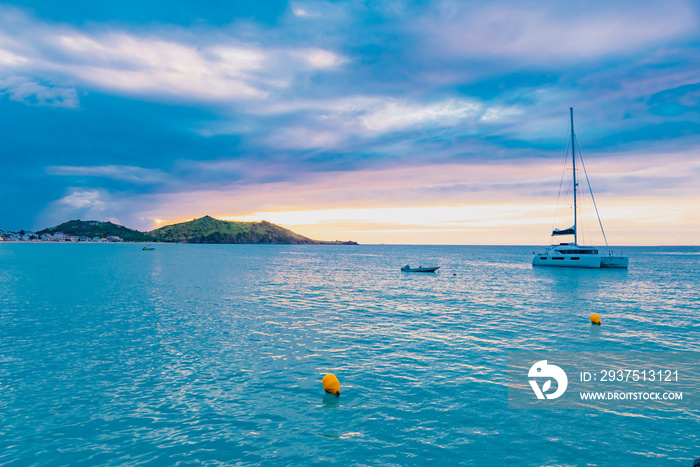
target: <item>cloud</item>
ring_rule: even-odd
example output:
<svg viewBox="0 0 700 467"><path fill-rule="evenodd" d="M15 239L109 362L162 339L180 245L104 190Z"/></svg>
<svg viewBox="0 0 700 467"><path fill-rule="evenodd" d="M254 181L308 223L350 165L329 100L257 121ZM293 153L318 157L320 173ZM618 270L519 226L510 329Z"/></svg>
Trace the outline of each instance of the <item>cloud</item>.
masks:
<svg viewBox="0 0 700 467"><path fill-rule="evenodd" d="M67 195L56 202L56 206L64 207L68 209L78 210L95 209L104 210L105 204L100 198L101 192L98 190L74 190Z"/></svg>
<svg viewBox="0 0 700 467"><path fill-rule="evenodd" d="M330 129L315 128L310 125L292 126L285 128L280 128L277 133L267 138L264 144L280 149L286 149L299 150L319 148L330 149L336 148L342 146L347 140L347 133L336 128Z"/></svg>
<svg viewBox="0 0 700 467"><path fill-rule="evenodd" d="M534 63L548 68L556 67L562 62L577 62L601 57L630 54L649 47L688 37L698 28L697 16L692 6L686 1L658 2L587 2L581 5L568 2L529 2L465 3L448 0L439 3L420 23L419 30L432 46L431 50L438 54L489 60L509 60L520 63Z"/></svg>
<svg viewBox="0 0 700 467"><path fill-rule="evenodd" d="M196 36L165 29L160 33L138 34L112 28L95 31L82 30L66 26L57 26L35 20L15 10L11 14L0 12L0 26L10 25L17 37L11 40L0 35L0 63L16 66L39 77L56 78L92 89L98 89L120 94L139 96L147 100L167 99L173 102L200 102L221 107L232 102L264 100L279 89L286 88L297 78L334 70L349 60L342 55L326 48L275 44L266 46L259 41L241 40L230 34L215 30ZM17 23L24 24L22 28L15 27ZM260 38L264 39L264 32L260 31Z"/></svg>
<svg viewBox="0 0 700 467"><path fill-rule="evenodd" d="M57 86L46 86L27 78L18 76L14 76L3 80L4 79L0 79L0 95L7 94L10 100L32 105L55 107L75 108L79 105L76 89Z"/></svg>
<svg viewBox="0 0 700 467"><path fill-rule="evenodd" d="M110 215L113 209L112 198L107 192L97 189L88 189L71 187L67 189L66 194L62 197L48 204L44 210L38 214L36 228L45 228L59 224L71 219L96 220L104 219L105 215Z"/></svg>
<svg viewBox="0 0 700 467"><path fill-rule="evenodd" d="M418 105L407 103L401 103L393 101L386 102L381 106L377 106L359 119L366 130L370 132L378 132L395 131L422 125L437 126L453 125L462 120L473 116L480 111L482 106L475 102L449 100L427 105Z"/></svg>
<svg viewBox="0 0 700 467"><path fill-rule="evenodd" d="M27 63L28 59L12 52L7 50L0 49L0 65L7 67L11 67Z"/></svg>
<svg viewBox="0 0 700 467"><path fill-rule="evenodd" d="M307 20L319 20L326 23L335 24L339 22L347 21L351 19L351 10L353 5L346 2L333 2L313 0L297 0L290 3L291 13L296 17Z"/></svg>
<svg viewBox="0 0 700 467"><path fill-rule="evenodd" d="M161 182L166 178L162 171L158 170L132 166L105 165L103 166L50 166L46 168L46 172L51 175L74 176L101 177L138 184L149 184Z"/></svg>
<svg viewBox="0 0 700 467"><path fill-rule="evenodd" d="M544 242L552 221L563 161L538 158L516 158L495 163L421 164L372 170L305 173L300 177L268 181L251 178L246 170L261 178L266 175L242 161L207 161L183 163L177 170L189 173L214 172L244 176L227 182L195 185L184 180L180 185L168 185L167 191L143 193L136 191L120 192L89 188L70 188L67 194L50 204L41 217L44 227L73 218L100 219L110 215L131 228L150 229L155 227L155 219L165 219L173 222L208 214L221 218L278 222L303 234L322 239L350 239L365 242L421 243L489 243L488 239L521 244ZM604 224L613 242L644 243L651 238L645 223L652 225L663 218L667 228L679 231L664 242L679 242L687 237L680 236L691 215L697 210L692 200L698 197L696 180L700 170L694 150L685 153L603 154L588 159L587 167ZM52 171L66 175L86 175L120 177L134 174L143 180L151 173L139 167L92 167L54 167ZM273 165L267 175L273 175L285 167ZM642 229L639 233L627 232L634 227Z"/></svg>
<svg viewBox="0 0 700 467"><path fill-rule="evenodd" d="M292 12L295 16L304 17L311 17L314 15L303 8L299 7L292 7Z"/></svg>
<svg viewBox="0 0 700 467"><path fill-rule="evenodd" d="M440 227L488 226L541 223L543 219L530 217L530 214L551 207L548 205L510 206L499 203L487 204L451 206L409 207L367 208L362 209L354 208L288 211L256 213L250 215L226 217L227 220L242 221L258 221L264 219L274 223L293 225L313 224L342 221L347 222L361 222L369 224L393 224L395 229L401 226L418 226L422 229L436 229Z"/></svg>
<svg viewBox="0 0 700 467"><path fill-rule="evenodd" d="M151 198L147 195L130 192L111 192L103 189L68 187L63 196L47 204L45 208L37 215L34 228L40 229L54 226L72 219L91 220L107 220L134 229L142 229L146 226L153 225L153 219L145 219L135 212L134 203L138 203Z"/></svg>
<svg viewBox="0 0 700 467"><path fill-rule="evenodd" d="M383 135L407 131L426 132L437 128L491 126L501 125L524 112L518 106L493 105L474 99L447 99L423 102L404 98L378 97L357 95L338 99L292 100L264 104L248 110L251 114L264 118L277 118L277 129L274 135L266 135L260 145L291 149L306 149L315 148L332 149L347 145L350 140L365 140L376 145L376 140ZM241 132L242 128L238 125L225 125L218 122L199 130L201 134L208 136Z"/></svg>
<svg viewBox="0 0 700 467"><path fill-rule="evenodd" d="M36 107L20 106L8 126L7 155L18 163L5 172L26 197L33 200L32 211L48 203L63 215L113 216L141 228L153 218L179 219L207 213L224 216L286 211L450 206L492 202L552 203L562 166L557 158L568 134L568 107L575 104L580 141L591 154L589 171L602 203L633 193L651 193L665 200L689 199L698 192L693 183L698 169L687 156L698 148L698 17L696 5L684 1L619 3L521 2L334 2L299 0L277 9L271 21L255 24L256 13L230 21L211 17L171 25L140 11L106 22L88 13L60 16L37 6L35 17L13 8L0 7L0 80L6 106L10 98ZM48 110L41 106L84 107L72 112ZM200 9L184 6L181 17ZM16 196L15 189L6 188L0 194Z"/></svg>
<svg viewBox="0 0 700 467"><path fill-rule="evenodd" d="M252 84L253 77L248 74L251 70L259 69L265 58L260 52L243 48L215 47L209 58L195 47L156 38L142 38L122 33L111 33L90 37L80 34L65 34L58 37L57 48L71 56L75 63L56 65L66 73L98 87L138 94L165 95L186 100L200 99L207 100L225 99L230 100L265 97L267 93L257 85Z"/></svg>
<svg viewBox="0 0 700 467"><path fill-rule="evenodd" d="M318 69L333 69L347 62L346 58L340 55L327 50L312 48L314 49L303 50L296 52L303 59L312 67Z"/></svg>

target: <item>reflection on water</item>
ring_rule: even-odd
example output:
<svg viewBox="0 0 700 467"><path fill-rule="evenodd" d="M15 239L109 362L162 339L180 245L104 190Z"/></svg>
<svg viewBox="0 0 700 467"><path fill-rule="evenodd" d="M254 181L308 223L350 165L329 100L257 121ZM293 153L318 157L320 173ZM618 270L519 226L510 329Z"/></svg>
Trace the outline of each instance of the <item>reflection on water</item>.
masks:
<svg viewBox="0 0 700 467"><path fill-rule="evenodd" d="M328 408L336 408L339 406L340 402L340 396L335 395L326 393L323 397L323 407Z"/></svg>
<svg viewBox="0 0 700 467"><path fill-rule="evenodd" d="M534 465L651 465L690 459L700 442L700 416L692 412L666 416L587 411L521 413L507 410L506 357L508 350L611 351L699 350L700 269L693 249L626 249L632 263L628 271L531 268L531 247L161 245L147 254L137 245L58 245L0 244L0 433L4 442L0 464L173 464L178 463L309 464L309 458L346 464L399 465L422 463L497 465L524 462ZM332 372L342 381L341 397L323 393L319 375ZM401 274L401 265L422 263L442 266L437 274ZM591 312L602 316L603 326L590 326Z"/></svg>

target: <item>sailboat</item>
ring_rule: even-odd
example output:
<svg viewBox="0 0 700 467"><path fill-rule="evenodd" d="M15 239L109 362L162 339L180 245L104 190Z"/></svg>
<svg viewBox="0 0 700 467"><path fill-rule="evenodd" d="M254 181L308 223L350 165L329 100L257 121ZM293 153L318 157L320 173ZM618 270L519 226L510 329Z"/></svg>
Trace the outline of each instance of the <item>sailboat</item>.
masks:
<svg viewBox="0 0 700 467"><path fill-rule="evenodd" d="M551 236L556 237L564 235L573 235L573 242L565 242L545 247L543 252L535 253L532 262L533 266L567 267L586 268L628 268L629 258L621 254L615 254L611 249L607 254L603 253L596 247L579 245L578 240L578 213L577 209L578 185L576 174L576 160L573 106L570 110L571 122L571 139L573 179L573 209L574 215L573 226L565 229L553 229ZM607 247L607 239L596 207L596 212L601 230ZM592 190L588 182L589 190L595 206Z"/></svg>

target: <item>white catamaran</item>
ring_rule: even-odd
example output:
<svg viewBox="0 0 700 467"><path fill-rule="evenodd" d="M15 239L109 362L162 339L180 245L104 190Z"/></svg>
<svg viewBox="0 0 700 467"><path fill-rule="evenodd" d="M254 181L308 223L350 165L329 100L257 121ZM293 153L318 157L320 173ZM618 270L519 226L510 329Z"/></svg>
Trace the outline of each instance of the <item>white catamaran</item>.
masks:
<svg viewBox="0 0 700 467"><path fill-rule="evenodd" d="M572 267L585 268L627 268L629 260L627 256L619 254L614 254L611 250L607 254L601 253L597 247L578 245L578 239L577 188L575 139L573 113L573 106L570 110L571 120L571 140L573 176L573 201L574 225L566 229L554 229L551 235L553 237L564 235L573 235L573 243L561 243L547 247L543 252L535 253L532 262L533 266ZM600 227L607 247L607 241L589 183L588 184L589 189Z"/></svg>

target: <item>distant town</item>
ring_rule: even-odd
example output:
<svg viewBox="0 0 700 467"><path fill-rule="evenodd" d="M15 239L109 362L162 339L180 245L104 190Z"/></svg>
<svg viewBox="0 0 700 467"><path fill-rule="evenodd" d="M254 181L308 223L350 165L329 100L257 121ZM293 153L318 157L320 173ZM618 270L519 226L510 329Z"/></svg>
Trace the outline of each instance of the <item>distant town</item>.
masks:
<svg viewBox="0 0 700 467"><path fill-rule="evenodd" d="M62 232L57 232L52 234L48 233L44 233L40 235L32 232L27 232L21 230L18 232L8 232L0 231L0 241L11 242L79 242L102 243L107 243L124 242L122 238L117 236L97 237L93 237L69 235Z"/></svg>

